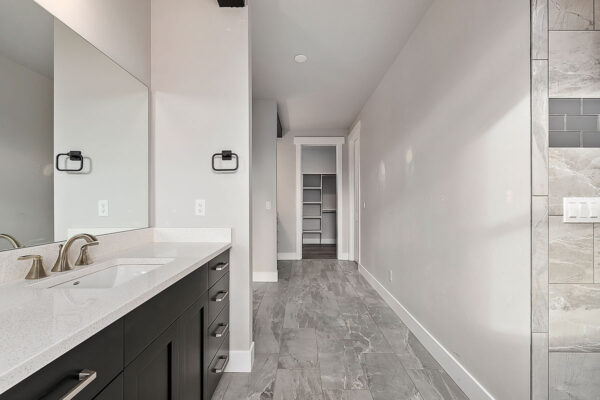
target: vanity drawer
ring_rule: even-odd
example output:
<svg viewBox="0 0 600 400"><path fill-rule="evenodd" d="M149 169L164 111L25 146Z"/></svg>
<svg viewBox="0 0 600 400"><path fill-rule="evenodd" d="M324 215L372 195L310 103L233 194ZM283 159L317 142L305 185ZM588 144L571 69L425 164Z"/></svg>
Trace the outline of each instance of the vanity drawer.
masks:
<svg viewBox="0 0 600 400"><path fill-rule="evenodd" d="M205 365L209 365L213 359L225 339L229 334L229 307L224 307L215 320L210 326L207 331L207 342L205 354Z"/></svg>
<svg viewBox="0 0 600 400"><path fill-rule="evenodd" d="M213 360L209 365L207 373L207 385L206 389L207 391L205 398L210 399L214 393L215 390L222 376L229 361L229 334L224 339L222 345Z"/></svg>
<svg viewBox="0 0 600 400"><path fill-rule="evenodd" d="M91 400L107 386L121 371L123 367L123 322L119 320L60 357L0 396L0 400L34 400L41 399L48 400L60 398L78 385L83 386L89 382L77 396L77 400ZM97 373L94 380L78 380L78 374L86 369Z"/></svg>
<svg viewBox="0 0 600 400"><path fill-rule="evenodd" d="M230 253L228 249L227 251L221 254L209 262L209 287L211 287L225 275L230 270L229 263L229 255Z"/></svg>
<svg viewBox="0 0 600 400"><path fill-rule="evenodd" d="M199 299L206 291L208 287L208 276L206 266L201 266L193 272L135 309L124 317L124 364L128 365L147 347L181 316L188 307Z"/></svg>
<svg viewBox="0 0 600 400"><path fill-rule="evenodd" d="M209 324L211 324L216 318L224 307L229 308L229 274L225 274L214 286L209 289L209 301L208 308Z"/></svg>

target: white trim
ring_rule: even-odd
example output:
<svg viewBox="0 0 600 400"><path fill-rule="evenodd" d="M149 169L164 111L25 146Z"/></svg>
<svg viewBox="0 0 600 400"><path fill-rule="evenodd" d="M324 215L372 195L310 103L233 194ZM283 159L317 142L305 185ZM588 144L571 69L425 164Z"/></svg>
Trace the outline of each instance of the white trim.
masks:
<svg viewBox="0 0 600 400"><path fill-rule="evenodd" d="M249 349L240 351L232 350L229 351L229 360L228 364L226 368L226 372L251 372L254 359L254 342L252 342Z"/></svg>
<svg viewBox="0 0 600 400"><path fill-rule="evenodd" d="M470 400L494 400L494 398L468 371L421 323L364 267L359 263L359 272L383 298L386 302L444 369L454 380L467 396Z"/></svg>
<svg viewBox="0 0 600 400"><path fill-rule="evenodd" d="M341 253L340 258L339 256L339 260L349 260L349 256L348 253Z"/></svg>
<svg viewBox="0 0 600 400"><path fill-rule="evenodd" d="M277 253L277 259L280 260L298 260L297 255L297 253L293 252L295 253Z"/></svg>
<svg viewBox="0 0 600 400"><path fill-rule="evenodd" d="M345 137L294 137L294 144L299 145L325 146L336 145L343 145L345 142Z"/></svg>
<svg viewBox="0 0 600 400"><path fill-rule="evenodd" d="M301 157L302 145L321 146L327 146L336 145L336 195L337 205L336 209L337 215L336 221L337 227L337 235L336 239L337 243L344 243L344 233L342 228L343 204L343 145L346 139L345 137L295 137L294 142L296 146L296 260L302 260L302 212L302 194L303 190ZM341 245L337 247L337 258L341 259L342 255L341 250Z"/></svg>
<svg viewBox="0 0 600 400"><path fill-rule="evenodd" d="M254 271L253 274L253 282L278 282L278 272L276 271L260 272L262 271Z"/></svg>
<svg viewBox="0 0 600 400"><path fill-rule="evenodd" d="M348 140L349 148L348 152L349 158L348 168L349 174L349 212L348 221L349 225L348 230L349 234L348 247L348 259L359 262L360 264L360 232L355 232L355 223L354 219L355 209L358 206L359 222L359 230L361 225L361 214L360 201L357 206L355 203L355 164L358 160L359 167L360 169L360 157L355 160L355 147L358 141L359 150L360 152L360 139L361 121L358 121L349 135ZM358 233L359 244L358 259L356 259L355 253L355 237ZM358 188L360 199L360 176Z"/></svg>

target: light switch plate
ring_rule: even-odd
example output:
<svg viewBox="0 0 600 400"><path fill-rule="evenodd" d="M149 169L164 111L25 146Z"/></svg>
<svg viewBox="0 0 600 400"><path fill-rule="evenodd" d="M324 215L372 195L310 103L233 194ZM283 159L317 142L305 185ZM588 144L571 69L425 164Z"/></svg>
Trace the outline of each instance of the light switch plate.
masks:
<svg viewBox="0 0 600 400"><path fill-rule="evenodd" d="M109 215L109 205L108 200L99 200L98 203L98 216L101 217L108 217Z"/></svg>
<svg viewBox="0 0 600 400"><path fill-rule="evenodd" d="M563 198L563 222L568 223L593 223L600 222L600 198L596 197L572 197L568 198Z"/></svg>
<svg viewBox="0 0 600 400"><path fill-rule="evenodd" d="M196 199L195 204L195 215L198 216L205 216L205 200L203 199Z"/></svg>

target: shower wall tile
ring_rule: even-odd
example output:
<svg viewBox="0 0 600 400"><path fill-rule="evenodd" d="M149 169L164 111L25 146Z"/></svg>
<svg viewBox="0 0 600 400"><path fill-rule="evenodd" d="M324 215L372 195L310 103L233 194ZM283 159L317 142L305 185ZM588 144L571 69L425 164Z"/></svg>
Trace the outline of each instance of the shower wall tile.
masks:
<svg viewBox="0 0 600 400"><path fill-rule="evenodd" d="M531 4L532 14L531 29L532 51L531 58L535 60L541 60L539 59L548 60L548 0L532 0Z"/></svg>
<svg viewBox="0 0 600 400"><path fill-rule="evenodd" d="M550 320L549 339L550 351L559 352L600 352L600 284L552 284L550 288L550 299L549 316Z"/></svg>
<svg viewBox="0 0 600 400"><path fill-rule="evenodd" d="M550 387L549 400L591 400L599 398L600 388L600 353L551 353L549 357L549 369Z"/></svg>
<svg viewBox="0 0 600 400"><path fill-rule="evenodd" d="M549 151L549 183L550 205L550 215L562 215L562 202L563 197L600 197L600 149L596 148L551 148Z"/></svg>
<svg viewBox="0 0 600 400"><path fill-rule="evenodd" d="M548 197L544 196L534 196L532 199L532 312L532 332L548 332L548 256L549 252L548 233L549 229L548 214Z"/></svg>
<svg viewBox="0 0 600 400"><path fill-rule="evenodd" d="M594 0L549 0L549 20L550 30L594 30Z"/></svg>
<svg viewBox="0 0 600 400"><path fill-rule="evenodd" d="M576 224L564 223L561 216L550 217L549 240L549 283L594 283L594 233L593 224Z"/></svg>
<svg viewBox="0 0 600 400"><path fill-rule="evenodd" d="M548 400L548 391L549 379L548 370L549 366L548 355L548 333L532 333L532 399L533 400Z"/></svg>
<svg viewBox="0 0 600 400"><path fill-rule="evenodd" d="M544 60L534 60L532 63L532 169L532 195L548 195L548 146L549 144L548 131L548 62Z"/></svg>
<svg viewBox="0 0 600 400"><path fill-rule="evenodd" d="M594 259L594 283L600 283L600 224L594 224L594 252L595 250Z"/></svg>
<svg viewBox="0 0 600 400"><path fill-rule="evenodd" d="M595 8L594 6L595 14L594 18L595 22L595 28L596 30L600 30L600 0L594 0L594 2Z"/></svg>
<svg viewBox="0 0 600 400"><path fill-rule="evenodd" d="M549 110L550 114L557 115L582 115L582 99L567 98L567 99L554 98L549 100Z"/></svg>
<svg viewBox="0 0 600 400"><path fill-rule="evenodd" d="M600 31L565 31L561 32L555 31L549 33L549 73L550 85L549 92L551 97L576 98L589 98L600 97Z"/></svg>

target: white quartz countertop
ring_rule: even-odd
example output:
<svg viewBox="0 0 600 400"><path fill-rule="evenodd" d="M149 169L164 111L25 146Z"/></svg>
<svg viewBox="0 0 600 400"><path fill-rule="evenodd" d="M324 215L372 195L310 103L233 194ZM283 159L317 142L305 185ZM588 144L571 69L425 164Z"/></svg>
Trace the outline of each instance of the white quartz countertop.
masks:
<svg viewBox="0 0 600 400"><path fill-rule="evenodd" d="M41 286L30 286L34 281L24 281L0 287L0 364L0 393L4 392L111 324L154 296L192 272L213 258L231 247L231 243L151 243L112 255L91 265L60 274L80 274L83 269L93 267L103 261L115 259L174 259L168 263L122 285L108 289L45 288ZM38 280L35 284L43 286L44 280Z"/></svg>

